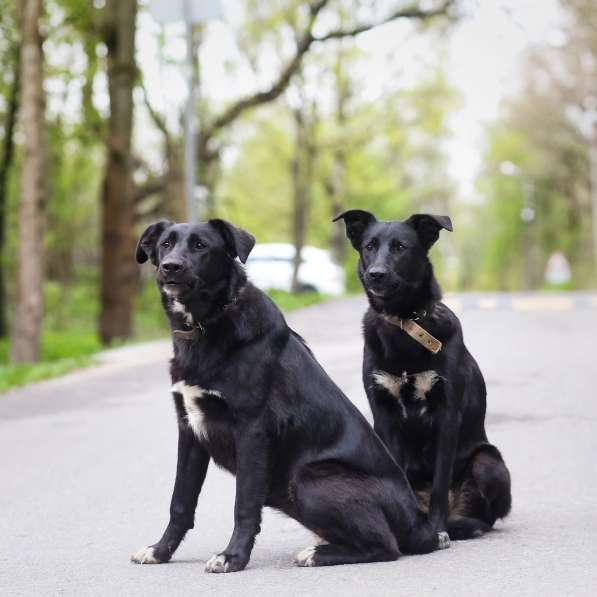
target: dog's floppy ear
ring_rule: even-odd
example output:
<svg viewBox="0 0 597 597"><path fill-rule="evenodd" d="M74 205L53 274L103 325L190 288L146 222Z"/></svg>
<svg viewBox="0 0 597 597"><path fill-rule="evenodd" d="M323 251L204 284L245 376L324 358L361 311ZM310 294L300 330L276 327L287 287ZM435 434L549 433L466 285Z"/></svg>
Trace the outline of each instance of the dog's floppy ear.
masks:
<svg viewBox="0 0 597 597"><path fill-rule="evenodd" d="M410 224L416 231L424 247L429 250L434 243L438 240L441 229L447 230L451 232L453 228L451 220L448 216L439 216L427 214L414 214L404 222Z"/></svg>
<svg viewBox="0 0 597 597"><path fill-rule="evenodd" d="M246 263L248 257L256 242L254 237L246 231L233 225L225 220L219 219L211 219L207 222L217 230L225 240L228 252L232 258L238 257L243 264Z"/></svg>
<svg viewBox="0 0 597 597"><path fill-rule="evenodd" d="M153 265L157 265L157 242L164 230L174 223L165 219L147 227L139 239L136 249L136 261L141 264L150 259Z"/></svg>
<svg viewBox="0 0 597 597"><path fill-rule="evenodd" d="M375 217L372 213L362 210L354 209L352 210L348 210L335 217L332 221L335 222L341 219L344 220L346 227L346 233L348 238L355 249L359 250L363 234L367 227L372 223L377 221Z"/></svg>

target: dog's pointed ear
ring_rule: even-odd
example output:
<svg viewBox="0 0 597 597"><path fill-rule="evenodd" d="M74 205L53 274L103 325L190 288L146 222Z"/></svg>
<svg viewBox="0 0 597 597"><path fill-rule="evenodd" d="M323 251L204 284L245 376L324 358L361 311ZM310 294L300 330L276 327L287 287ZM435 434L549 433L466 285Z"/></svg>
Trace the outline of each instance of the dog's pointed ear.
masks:
<svg viewBox="0 0 597 597"><path fill-rule="evenodd" d="M375 217L372 213L362 210L354 209L352 210L348 210L336 216L332 221L335 222L341 219L344 220L346 227L346 234L351 243L356 250L360 249L362 237L364 232L369 225L377 221Z"/></svg>
<svg viewBox="0 0 597 597"><path fill-rule="evenodd" d="M254 246L256 241L254 236L242 229L236 227L227 221L220 219L211 219L207 222L217 230L225 240L228 252L232 258L238 257L243 264L246 263L248 257Z"/></svg>
<svg viewBox="0 0 597 597"><path fill-rule="evenodd" d="M441 216L426 214L414 214L404 222L413 227L416 231L422 244L428 251L438 239L441 230L444 229L449 231L453 231L451 219L447 216Z"/></svg>
<svg viewBox="0 0 597 597"><path fill-rule="evenodd" d="M136 261L141 264L150 259L153 265L157 265L157 242L164 230L174 223L165 219L147 227L139 239L136 249Z"/></svg>

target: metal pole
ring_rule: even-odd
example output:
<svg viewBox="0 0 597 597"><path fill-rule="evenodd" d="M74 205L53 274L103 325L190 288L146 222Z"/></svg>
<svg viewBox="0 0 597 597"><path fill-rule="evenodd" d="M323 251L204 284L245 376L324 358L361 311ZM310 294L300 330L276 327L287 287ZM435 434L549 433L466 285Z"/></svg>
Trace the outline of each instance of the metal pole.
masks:
<svg viewBox="0 0 597 597"><path fill-rule="evenodd" d="M185 184L188 222L195 224L198 220L197 206L195 201L196 147L196 75L194 65L194 50L193 25L191 21L190 4L191 0L185 0L185 14L187 49L187 74L188 94L185 113Z"/></svg>

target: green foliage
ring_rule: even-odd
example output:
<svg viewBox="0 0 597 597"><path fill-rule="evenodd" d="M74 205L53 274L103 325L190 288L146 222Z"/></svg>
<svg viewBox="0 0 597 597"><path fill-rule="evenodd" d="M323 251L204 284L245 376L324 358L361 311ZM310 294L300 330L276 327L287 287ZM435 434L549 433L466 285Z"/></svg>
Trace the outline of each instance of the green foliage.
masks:
<svg viewBox="0 0 597 597"><path fill-rule="evenodd" d="M98 76L105 67L101 4L82 0L47 0L43 19L47 104L47 136L49 156L47 206L45 316L43 326L42 361L39 365L7 368L8 341L0 343L1 388L52 375L87 362L100 347L96 336L100 259L100 188L106 152L105 143L106 95L105 80ZM411 211L438 205L446 209L453 193L445 171L445 157L441 142L447 135L446 119L458 100L438 69L422 69L421 83L404 88L399 79L376 101L364 96L357 66L362 67L368 58L358 44L347 41L313 45L305 60L305 71L292 79L290 92L296 89L298 79L316 74L310 83L312 98L294 93L315 106L318 153L306 243L322 247L329 247L334 209L329 186L334 172L334 148L346 147L345 207L362 207L388 218L404 217ZM233 132L224 129L208 150L223 156L226 143L233 159L223 159L223 179L215 192L218 213L252 231L261 242L290 240L292 233L292 187L291 168L296 130L288 104L292 94L256 112L247 112ZM309 18L309 4L304 0L278 0L268 3L245 0L242 25L237 32L240 51L234 68L245 69L247 61L255 73L255 84L266 89L270 75L287 63L294 51L297 34L304 30ZM17 264L20 139L17 134L15 160L9 177L6 240L0 259L7 278L8 305L15 302L14 272ZM160 337L168 330L153 281L142 279L135 301L135 340ZM18 36L13 1L0 0L0 136L8 87ZM351 27L357 22L386 15L386 7L374 2L365 7L355 0L338 0L325 8L324 28ZM138 126L134 181L141 186L154 175L153 169L164 157L142 144L152 136ZM284 311L315 303L323 299L318 295L275 292L271 295ZM139 209L139 219L159 218L167 208L154 193ZM347 93L346 122L338 123L329 99L340 90ZM200 101L201 123L214 112L206 83ZM355 254L350 255L349 289L357 288ZM145 115L140 93L136 98L136 123L143 125ZM169 143L177 143L179 131L171 131ZM154 177L160 183L162 171Z"/></svg>
<svg viewBox="0 0 597 597"><path fill-rule="evenodd" d="M285 291L271 289L266 293L283 312L290 312L298 309L315 305L325 300L324 296L316 292L306 292L297 294L293 294Z"/></svg>
<svg viewBox="0 0 597 597"><path fill-rule="evenodd" d="M573 277L569 287L574 288L594 287L596 281L594 267L597 256L592 254L591 203L588 140L581 124L584 117L582 108L594 94L597 36L594 29L584 27L587 10L597 19L597 6L584 0L575 0L567 5L571 22L566 31L566 43L560 47L541 47L529 51L526 59L523 90L503 104L499 120L488 130L484 169L479 178L478 187L484 199L484 205L477 211L477 231L470 240L479 258L475 263L467 263L466 286L487 289L543 288L546 263L553 252L562 252L571 264ZM587 64L593 64L593 74L587 78L587 70L578 59L579 54L587 57ZM531 222L524 223L521 214L531 208L535 216ZM585 16L579 21L575 20L581 12Z"/></svg>
<svg viewBox="0 0 597 597"><path fill-rule="evenodd" d="M260 242L270 242L290 238L291 214L289 169L292 149L290 128L283 111L273 110L266 118L260 118L256 121L253 134L242 143L238 159L223 181L219 211L222 216L234 222L242 222L242 226L253 233Z"/></svg>
<svg viewBox="0 0 597 597"><path fill-rule="evenodd" d="M43 362L31 365L4 366L0 364L0 394L12 388L54 377L63 375L75 369L89 365L92 359L83 356L63 359L58 361L48 362Z"/></svg>
<svg viewBox="0 0 597 597"><path fill-rule="evenodd" d="M321 115L318 138L320 147L306 243L322 247L328 247L333 210L326 185L333 173L332 151L336 144L341 143L346 147L346 187L345 206L372 210L381 218L397 219L419 209L448 211L454 188L446 176L446 158L437 141L448 135L446 120L459 98L438 71L432 71L429 77L413 88L395 92L377 104L363 103L354 107L344 130L338 131L331 115ZM279 107L255 118L255 124L241 145L236 160L225 173L220 192L219 212L223 217L240 222L257 237L259 242L290 242L292 226L292 207L290 171L294 133L289 111Z"/></svg>
<svg viewBox="0 0 597 597"><path fill-rule="evenodd" d="M147 279L142 283L139 291L135 299L134 319L135 339L139 340L156 338L167 334L169 329L167 319L162 307L157 288L153 279Z"/></svg>
<svg viewBox="0 0 597 597"><path fill-rule="evenodd" d="M101 344L95 330L95 323L97 311L96 287L90 283L64 287L56 282L47 282L45 289L45 297L46 313L41 341L41 356L40 363L13 366L8 364L10 348L8 338L0 339L0 392L16 386L64 374L70 370L90 364L92 355L101 350Z"/></svg>
<svg viewBox="0 0 597 597"><path fill-rule="evenodd" d="M9 365L10 346L7 338L0 339L0 394L11 388L62 375L74 369L91 365L95 354L103 349L95 329L98 306L95 284L74 285L65 295L63 287L56 283L47 283L45 296L47 315L45 319L41 345L41 362L35 364ZM136 333L133 342L167 337L169 331L168 324L153 280L147 280L142 285L136 298L135 311L135 325ZM296 295L282 291L272 290L267 293L283 312L289 312L321 302L325 297L317 293L303 293Z"/></svg>

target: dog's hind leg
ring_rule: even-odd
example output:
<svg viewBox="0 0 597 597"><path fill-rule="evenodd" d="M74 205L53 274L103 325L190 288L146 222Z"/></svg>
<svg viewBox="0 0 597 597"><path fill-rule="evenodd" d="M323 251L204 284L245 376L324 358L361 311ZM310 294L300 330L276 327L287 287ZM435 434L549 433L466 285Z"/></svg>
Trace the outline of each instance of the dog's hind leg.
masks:
<svg viewBox="0 0 597 597"><path fill-rule="evenodd" d="M384 512L378 479L359 477L339 465L328 464L317 468L311 466L309 471L303 471L293 482L292 492L299 521L329 543L307 548L298 553L295 559L298 566L322 566L396 560L400 554L397 542Z"/></svg>
<svg viewBox="0 0 597 597"><path fill-rule="evenodd" d="M473 455L461 486L455 490L448 521L448 531L451 539L460 540L478 537L489 531L497 519L505 517L509 513L511 505L510 475L498 449L490 445L483 445Z"/></svg>
<svg viewBox="0 0 597 597"><path fill-rule="evenodd" d="M143 564L157 564L169 561L188 530L194 527L194 517L199 494L205 478L209 462L209 456L206 450L200 445L191 428L181 418L179 426L178 455L176 477L170 508L170 518L169 523L160 540L154 544L140 549L130 557L133 562Z"/></svg>
<svg viewBox="0 0 597 597"><path fill-rule="evenodd" d="M398 558L399 552L385 549L378 550L372 549L360 549L345 545L325 544L305 548L295 556L295 562L297 566L305 567L314 566L327 566L385 561L392 561Z"/></svg>

